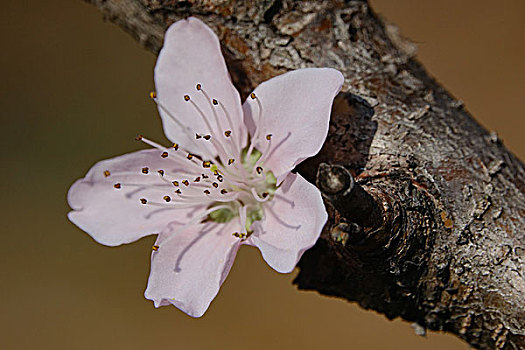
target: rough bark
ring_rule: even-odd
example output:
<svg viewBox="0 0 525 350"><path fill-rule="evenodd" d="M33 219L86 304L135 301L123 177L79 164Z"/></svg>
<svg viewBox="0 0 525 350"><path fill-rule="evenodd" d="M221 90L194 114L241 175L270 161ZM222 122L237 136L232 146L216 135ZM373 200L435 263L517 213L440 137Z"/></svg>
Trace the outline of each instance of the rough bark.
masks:
<svg viewBox="0 0 525 350"><path fill-rule="evenodd" d="M328 139L320 154L304 162L297 170L324 190L331 216L319 241L299 262L300 272L295 281L298 287L358 302L362 307L376 310L391 318L400 317L416 323L422 329L442 330L456 334L474 347L485 349L525 349L525 171L522 163L502 145L497 136L486 131L464 110L463 105L435 82L413 58L414 46L399 37L395 29L383 24L364 1L323 0L299 1L259 0L201 0L185 1L163 0L91 0L108 18L122 27L148 48L157 52L161 46L164 29L172 22L191 15L200 17L218 33L235 83L244 97L260 82L288 70L312 66L338 68L346 77L344 88L334 103ZM355 187L367 191L356 197L347 170L355 179ZM344 168L322 165L319 179L315 179L322 162Z"/></svg>

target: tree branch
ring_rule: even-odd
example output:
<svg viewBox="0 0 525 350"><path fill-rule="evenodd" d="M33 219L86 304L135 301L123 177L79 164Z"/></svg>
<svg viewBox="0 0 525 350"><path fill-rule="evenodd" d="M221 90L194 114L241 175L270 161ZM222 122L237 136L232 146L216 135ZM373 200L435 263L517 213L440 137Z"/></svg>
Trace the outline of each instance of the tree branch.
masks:
<svg viewBox="0 0 525 350"><path fill-rule="evenodd" d="M460 103L435 82L413 58L414 48L378 19L365 1L321 0L315 1L241 0L91 0L110 20L121 26L142 44L155 52L160 49L164 29L172 22L191 15L201 18L218 33L234 82L244 97L259 83L284 71L311 66L337 68L346 76L344 88L334 103L328 139L320 153L300 165L297 171L323 189L331 216L318 243L303 256L295 283L302 289L308 289L358 302L361 306L381 312L390 318L401 317L426 328L454 333L475 347L486 349L525 349L525 171L522 163L504 147L495 135L489 133L473 120Z"/></svg>

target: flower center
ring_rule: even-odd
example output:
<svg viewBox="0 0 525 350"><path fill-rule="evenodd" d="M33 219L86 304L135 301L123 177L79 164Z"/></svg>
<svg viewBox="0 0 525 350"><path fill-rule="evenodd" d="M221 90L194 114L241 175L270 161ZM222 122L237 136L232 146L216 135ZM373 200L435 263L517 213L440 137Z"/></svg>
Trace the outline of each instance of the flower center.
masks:
<svg viewBox="0 0 525 350"><path fill-rule="evenodd" d="M137 169L137 173L113 173L109 170L104 171L104 177L123 178L122 182L114 183L114 188L121 191L127 188L126 197L130 198L143 191L154 189L166 189L161 198L152 198L140 197L140 204L159 207L158 211L149 211L148 217L159 211L195 207L198 214L190 222L183 225L185 227L204 221L211 221L219 223L225 223L235 219L239 220L241 230L232 234L241 239L246 239L252 232L250 228L253 222L264 219L264 203L272 199L277 188L276 178L272 172L263 168L271 146L272 134L265 135L266 144L262 152L255 147L254 142L260 135L257 129L252 138L248 138L248 146L242 148L242 138L231 130L237 130L227 109L220 101L211 98L200 84L196 84L197 93L195 101L188 95L182 96L185 102L191 104L197 116L203 120L209 133L195 133L193 139L192 148L198 150L199 155L184 151L177 142L170 147L165 147L141 136L137 139L159 150L161 158L166 159L166 166L162 169L150 169L146 167ZM154 92L149 95L165 113L183 130L194 133L189 127L181 124L159 100ZM159 180L134 183L125 181L128 175L134 175L138 173L142 176L156 176ZM259 118L262 112L262 105L253 92L249 97L257 102ZM181 167L183 161L187 166Z"/></svg>

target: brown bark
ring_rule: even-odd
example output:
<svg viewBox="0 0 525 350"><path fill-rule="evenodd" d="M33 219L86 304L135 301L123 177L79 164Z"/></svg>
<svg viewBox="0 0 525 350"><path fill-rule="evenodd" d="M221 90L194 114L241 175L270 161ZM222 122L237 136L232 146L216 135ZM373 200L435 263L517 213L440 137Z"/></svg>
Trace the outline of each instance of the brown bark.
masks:
<svg viewBox="0 0 525 350"><path fill-rule="evenodd" d="M436 83L413 58L414 48L378 19L365 1L321 0L312 1L248 0L90 0L115 22L156 53L161 46L164 29L172 22L191 15L201 18L218 33L235 83L244 97L260 82L288 70L311 66L337 68L346 76L344 90L335 100L327 143L319 154L300 165L298 171L323 189L331 215L320 240L299 262L300 272L295 281L299 288L308 289L358 302L363 307L381 312L390 318L401 317L426 328L454 333L475 347L486 349L525 349L525 171L522 163L501 144L496 135L488 133L463 109L463 105ZM322 166L317 180L316 176L321 162L344 167ZM349 174L355 177L355 186Z"/></svg>

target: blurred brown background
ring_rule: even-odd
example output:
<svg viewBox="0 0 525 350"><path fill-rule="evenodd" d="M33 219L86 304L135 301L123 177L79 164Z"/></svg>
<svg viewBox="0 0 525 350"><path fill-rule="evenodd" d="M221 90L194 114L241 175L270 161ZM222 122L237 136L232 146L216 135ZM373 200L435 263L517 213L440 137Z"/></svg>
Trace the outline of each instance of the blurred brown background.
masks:
<svg viewBox="0 0 525 350"><path fill-rule="evenodd" d="M392 321L339 299L322 297L312 292L299 292L291 285L294 275L281 275L268 268L254 249L242 249L229 277L218 296L202 319L192 319L171 306L158 309L142 297L148 275L152 236L125 247L110 248L99 245L66 220L67 206L65 195L70 184L98 160L131 151L140 147L133 139L138 132L161 141L163 136L156 110L146 96L153 86L151 73L156 59L114 25L103 22L101 14L79 0L58 0L36 1L2 0L0 27L3 39L0 70L2 79L0 94L2 133L2 243L0 247L0 349L128 349L151 348L196 349L251 349L287 348L308 349L339 347L353 349L468 349L467 345L451 336L432 332L425 338L416 336L407 322ZM512 151L523 158L525 154L524 114L525 2L521 0L484 1L372 0L374 8L420 46L418 58L473 114L488 129L496 131Z"/></svg>

